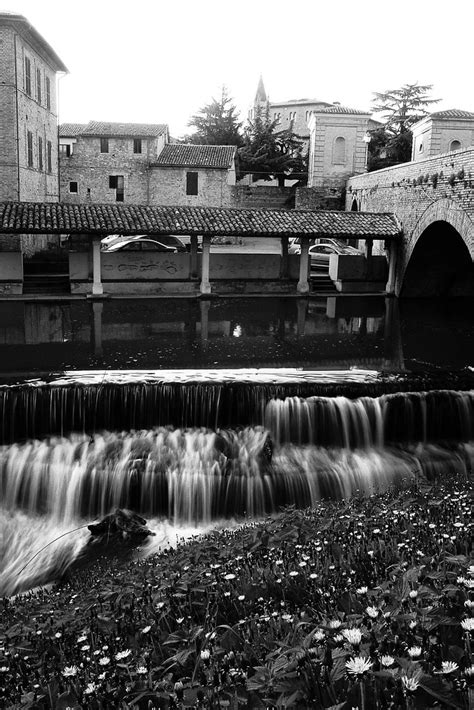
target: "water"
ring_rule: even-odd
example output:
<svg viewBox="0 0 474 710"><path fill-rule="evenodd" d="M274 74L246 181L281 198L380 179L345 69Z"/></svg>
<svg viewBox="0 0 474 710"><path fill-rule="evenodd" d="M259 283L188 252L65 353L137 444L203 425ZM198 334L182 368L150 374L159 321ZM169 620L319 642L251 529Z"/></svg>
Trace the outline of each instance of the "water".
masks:
<svg viewBox="0 0 474 710"><path fill-rule="evenodd" d="M271 298L207 301L162 299L89 303L82 301L60 304L22 303L0 304L0 331L3 341L0 357L3 384L0 388L0 594L10 594L59 575L80 552L88 538L87 524L119 507L129 507L143 514L157 534L148 547L151 551L216 524L231 524L277 511L283 505L309 506L322 498L346 498L356 493L369 494L418 479L471 473L474 465L474 373L471 369L474 331L470 304L400 304L390 299L343 299L312 300Z"/></svg>

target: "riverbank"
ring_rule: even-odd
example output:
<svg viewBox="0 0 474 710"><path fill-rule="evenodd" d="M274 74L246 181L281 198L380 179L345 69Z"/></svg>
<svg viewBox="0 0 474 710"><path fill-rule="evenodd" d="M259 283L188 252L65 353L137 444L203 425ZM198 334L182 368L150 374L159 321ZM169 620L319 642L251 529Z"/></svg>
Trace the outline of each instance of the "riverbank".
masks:
<svg viewBox="0 0 474 710"><path fill-rule="evenodd" d="M474 569L471 555L472 525L472 480L458 478L442 485L419 484L408 489L337 503L323 503L306 511L287 509L279 516L235 530L221 530L137 562L98 561L89 569L73 570L67 583L2 602L0 641L0 708L100 708L334 707L343 708L406 707L467 707L474 674L471 649L474 620Z"/></svg>

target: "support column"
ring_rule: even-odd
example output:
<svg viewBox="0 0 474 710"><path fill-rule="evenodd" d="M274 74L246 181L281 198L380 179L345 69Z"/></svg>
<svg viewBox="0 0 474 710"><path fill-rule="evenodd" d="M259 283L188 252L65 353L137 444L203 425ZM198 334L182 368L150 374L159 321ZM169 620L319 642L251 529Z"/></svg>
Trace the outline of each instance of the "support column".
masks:
<svg viewBox="0 0 474 710"><path fill-rule="evenodd" d="M308 272L309 270L309 258L308 254L309 246L309 238L305 236L300 239L301 246L300 259L300 263L299 280L297 286L297 292L300 294L307 294L309 291Z"/></svg>
<svg viewBox="0 0 474 710"><path fill-rule="evenodd" d="M92 341L94 355L100 358L103 354L102 337L102 315L104 306L103 301L97 301L92 303L93 318Z"/></svg>
<svg viewBox="0 0 474 710"><path fill-rule="evenodd" d="M201 344L204 350L206 349L208 344L209 330L209 318L210 300L205 299L200 302L200 332Z"/></svg>
<svg viewBox="0 0 474 710"><path fill-rule="evenodd" d="M198 270L197 266L198 260L198 236L192 234L190 244L190 277L194 279L198 277Z"/></svg>
<svg viewBox="0 0 474 710"><path fill-rule="evenodd" d="M288 247L288 236L281 236L281 251L280 274L280 278L284 279L288 278L289 270Z"/></svg>
<svg viewBox="0 0 474 710"><path fill-rule="evenodd" d="M202 252L201 273L201 278L200 293L204 295L211 293L211 287L209 279L210 250L210 236L203 236Z"/></svg>
<svg viewBox="0 0 474 710"><path fill-rule="evenodd" d="M394 240L390 240L388 248L388 259L389 261L388 266L389 270L388 274L388 278L386 286L386 295L395 295L396 264L397 260L398 248L398 243Z"/></svg>
<svg viewBox="0 0 474 710"><path fill-rule="evenodd" d="M95 234L92 239L92 262L93 272L92 295L103 295L103 287L101 279L101 237Z"/></svg>

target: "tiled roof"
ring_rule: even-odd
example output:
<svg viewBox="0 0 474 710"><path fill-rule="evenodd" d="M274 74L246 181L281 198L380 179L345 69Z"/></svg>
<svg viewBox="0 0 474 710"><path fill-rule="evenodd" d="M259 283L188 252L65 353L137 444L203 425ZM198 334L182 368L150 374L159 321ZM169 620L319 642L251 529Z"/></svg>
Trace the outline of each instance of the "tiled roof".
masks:
<svg viewBox="0 0 474 710"><path fill-rule="evenodd" d="M144 234L160 234L226 236L297 236L306 235L314 237L331 236L383 239L398 237L400 228L393 214L385 213L342 212L287 210L242 210L229 208L152 206L109 204L80 204L50 203L0 202L0 234L37 233L73 234L84 233L113 234L120 233L125 235Z"/></svg>
<svg viewBox="0 0 474 710"><path fill-rule="evenodd" d="M278 106L293 105L314 105L329 106L333 105L329 102L316 99L300 98L302 99L297 99L289 100L278 102L270 102L270 107Z"/></svg>
<svg viewBox="0 0 474 710"><path fill-rule="evenodd" d="M339 105L335 105L333 106L329 106L325 108L319 110L318 113L341 114L369 115L369 112L362 110L354 109L347 107Z"/></svg>
<svg viewBox="0 0 474 710"><path fill-rule="evenodd" d="M163 149L157 159L153 164L157 166L177 166L203 168L213 168L228 169L232 164L236 150L236 146L190 145L192 144L178 144L168 143Z"/></svg>
<svg viewBox="0 0 474 710"><path fill-rule="evenodd" d="M59 137L75 137L81 133L85 128L87 124L73 123L64 123L59 125Z"/></svg>
<svg viewBox="0 0 474 710"><path fill-rule="evenodd" d="M445 119L457 118L460 119L474 119L474 113L457 109L448 110L436 112L429 114L428 118Z"/></svg>
<svg viewBox="0 0 474 710"><path fill-rule="evenodd" d="M166 132L168 128L166 124L119 123L90 121L82 131L82 135L89 136L126 137L157 137Z"/></svg>

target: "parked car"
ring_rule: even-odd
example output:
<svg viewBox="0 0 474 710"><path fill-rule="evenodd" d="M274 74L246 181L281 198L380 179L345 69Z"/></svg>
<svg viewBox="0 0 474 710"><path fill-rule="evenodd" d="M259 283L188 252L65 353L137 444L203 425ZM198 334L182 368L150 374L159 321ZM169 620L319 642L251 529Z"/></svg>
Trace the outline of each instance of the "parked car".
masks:
<svg viewBox="0 0 474 710"><path fill-rule="evenodd" d="M155 237L144 235L125 237L122 235L117 235L115 239L104 244L104 240L102 240L102 250L106 252L127 251L160 251L174 253L187 251L186 247L179 238L171 235L166 235Z"/></svg>
<svg viewBox="0 0 474 710"><path fill-rule="evenodd" d="M351 255L362 255L362 252L341 242L342 243L321 243L310 246L309 251L310 265L312 270L328 270L330 257L333 254L338 254L342 255L346 254Z"/></svg>

